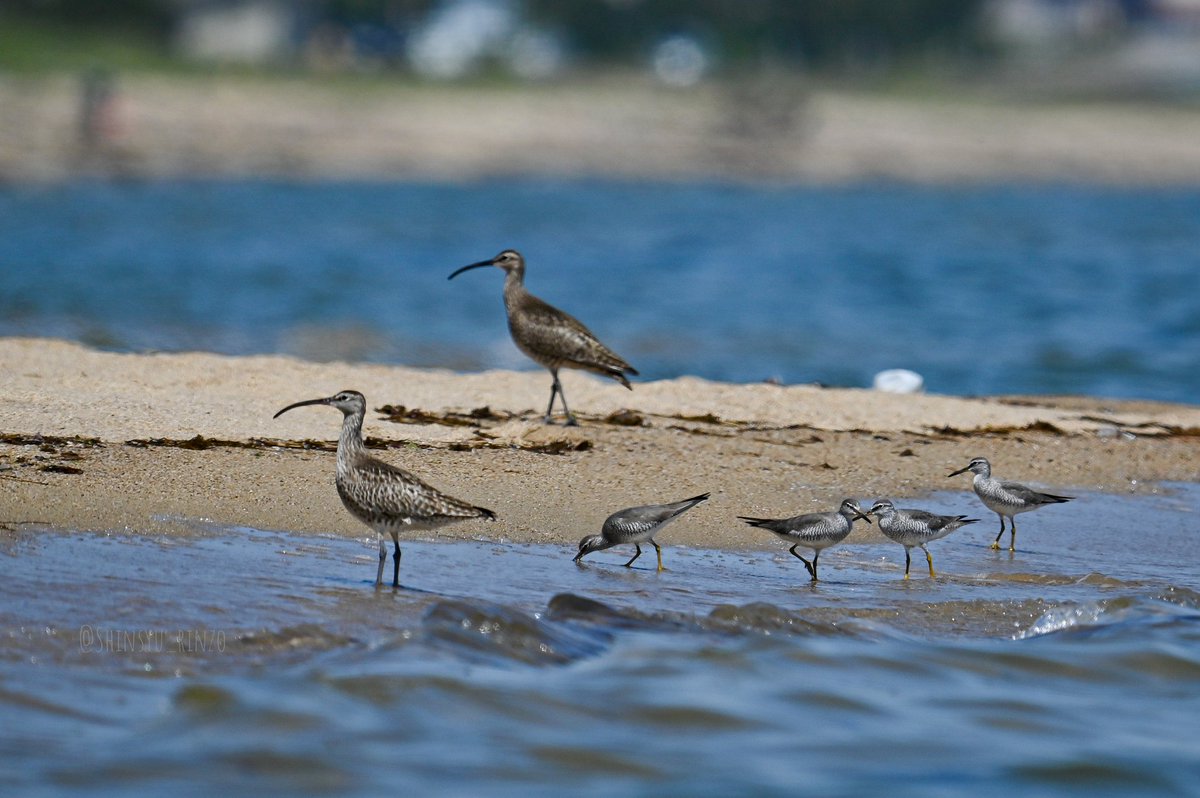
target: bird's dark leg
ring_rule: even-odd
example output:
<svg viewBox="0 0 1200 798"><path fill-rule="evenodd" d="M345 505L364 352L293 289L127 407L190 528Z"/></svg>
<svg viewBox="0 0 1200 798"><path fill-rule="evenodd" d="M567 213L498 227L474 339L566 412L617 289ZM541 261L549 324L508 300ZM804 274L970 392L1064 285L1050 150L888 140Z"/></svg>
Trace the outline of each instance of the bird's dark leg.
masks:
<svg viewBox="0 0 1200 798"><path fill-rule="evenodd" d="M635 544L636 552L634 556L630 560L624 564L626 568L627 567L631 567L633 563L642 554L639 544Z"/></svg>
<svg viewBox="0 0 1200 798"><path fill-rule="evenodd" d="M811 571L812 581L814 582L818 581L817 570L817 566L819 558L820 550L815 550L812 562L812 573Z"/></svg>
<svg viewBox="0 0 1200 798"><path fill-rule="evenodd" d="M906 563L904 579L909 579L910 561L910 551L908 547L905 547Z"/></svg>
<svg viewBox="0 0 1200 798"><path fill-rule="evenodd" d="M929 569L929 576L932 578L936 576L934 569L933 562L931 555L927 549L922 545L921 547L926 555L928 565Z"/></svg>
<svg viewBox="0 0 1200 798"><path fill-rule="evenodd" d="M1016 531L1015 520L1015 515L1009 519L1010 529L1010 544L1009 549L1010 553L1015 553L1015 535Z"/></svg>
<svg viewBox="0 0 1200 798"><path fill-rule="evenodd" d="M393 587L396 588L400 587L398 577L401 558L401 550L398 541L398 537L394 535L393 572Z"/></svg>
<svg viewBox="0 0 1200 798"><path fill-rule="evenodd" d="M556 372L554 379L557 389L564 411L566 418L565 426L577 426L578 424L575 418L570 412L561 383Z"/></svg>
<svg viewBox="0 0 1200 798"><path fill-rule="evenodd" d="M650 541L655 548L658 560L658 564L657 571L661 572L665 570L662 561L662 556L661 547L653 540Z"/></svg>
<svg viewBox="0 0 1200 798"><path fill-rule="evenodd" d="M381 533L379 536L379 557L377 573L375 582L376 588L382 584L382 574L387 554L386 549L386 542Z"/></svg>
<svg viewBox="0 0 1200 798"><path fill-rule="evenodd" d="M1000 520L1000 529L991 547L993 549L1000 549L1000 540L1005 530L1005 520L1004 516L998 513Z"/></svg>
<svg viewBox="0 0 1200 798"><path fill-rule="evenodd" d="M796 551L798 544L795 544L789 549L790 553L802 562L814 582L816 579L815 570L814 565L804 558Z"/></svg>
<svg viewBox="0 0 1200 798"><path fill-rule="evenodd" d="M560 392L560 383L558 378L557 371L551 371L553 380L551 394L546 413L543 422L547 424L552 424L552 413L555 396ZM565 407L565 399L564 404Z"/></svg>

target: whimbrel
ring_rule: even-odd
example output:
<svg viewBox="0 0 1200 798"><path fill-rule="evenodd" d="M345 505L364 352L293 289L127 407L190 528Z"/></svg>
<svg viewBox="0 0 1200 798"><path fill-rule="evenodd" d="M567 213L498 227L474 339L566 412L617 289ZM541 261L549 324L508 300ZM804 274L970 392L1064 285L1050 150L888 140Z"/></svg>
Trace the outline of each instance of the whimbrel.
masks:
<svg viewBox="0 0 1200 798"><path fill-rule="evenodd" d="M519 252L509 249L490 259L465 266L453 272L448 279L452 279L464 271L494 265L505 272L504 297L509 329L514 342L523 353L550 371L553 379L550 400L545 417L545 423L551 423L553 405L556 394L561 398L567 425L575 425L576 421L568 407L558 373L560 368L576 368L609 377L632 389L626 375L638 375L637 371L598 340L586 326L572 316L550 305L527 291L524 285L525 261Z"/></svg>
<svg viewBox="0 0 1200 798"><path fill-rule="evenodd" d="M296 402L277 412L274 419L294 408L311 405L329 405L342 411L344 419L337 447L336 487L343 504L352 515L377 532L379 539L379 561L375 585L380 586L387 554L385 534L390 536L394 544L393 587L399 587L398 575L401 557L399 534L402 529L427 530L449 523L474 518L495 520L495 513L447 495L430 486L411 473L373 457L366 450L361 433L367 405L363 394L353 390L344 390L330 397Z"/></svg>
<svg viewBox="0 0 1200 798"><path fill-rule="evenodd" d="M985 457L975 457L963 468L951 473L947 477L953 477L968 471L973 472L973 489L984 504L1000 517L1000 530L990 548L1000 549L1000 540L1005 530L1005 517L1010 520L1010 552L1015 552L1015 515L1034 510L1047 505L1071 501L1074 497L1062 496L1040 492L1020 483L999 480L992 477L990 463Z"/></svg>
<svg viewBox="0 0 1200 798"><path fill-rule="evenodd" d="M904 546L906 559L905 579L909 579L910 559L910 549L915 546L921 548L925 552L928 564L930 577L935 577L932 558L926 547L927 543L944 537L965 525L979 521L962 515L938 515L918 509L897 509L890 500L880 500L867 512L879 518L879 527L885 536Z"/></svg>
<svg viewBox="0 0 1200 798"><path fill-rule="evenodd" d="M739 516L738 518L750 525L768 530L790 545L789 552L804 564L813 582L818 581L817 564L821 551L842 541L849 535L854 521L861 519L870 524L870 519L853 500L845 499L836 511L804 514L784 519L767 519ZM802 557L797 551L797 546L813 549L814 554L811 562Z"/></svg>
<svg viewBox="0 0 1200 798"><path fill-rule="evenodd" d="M619 545L633 543L637 549L635 555L623 565L630 567L641 554L640 542L649 542L655 548L658 559L657 571L664 571L661 548L653 539L665 526L693 507L709 498L709 492L670 504L638 506L619 511L609 516L603 524L601 534L586 536L580 541L578 553L573 559L578 563L586 554Z"/></svg>

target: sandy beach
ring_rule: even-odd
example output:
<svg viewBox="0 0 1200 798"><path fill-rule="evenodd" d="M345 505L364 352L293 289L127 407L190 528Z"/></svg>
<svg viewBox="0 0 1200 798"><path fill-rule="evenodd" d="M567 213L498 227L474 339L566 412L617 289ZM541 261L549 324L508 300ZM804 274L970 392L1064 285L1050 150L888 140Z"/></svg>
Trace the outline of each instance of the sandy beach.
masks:
<svg viewBox="0 0 1200 798"><path fill-rule="evenodd" d="M833 507L841 497L914 497L935 490L961 490L963 512L986 513L969 490L968 477L945 477L977 454L990 457L997 474L1059 490L1148 491L1161 481L1200 481L1200 407L1078 398L1016 397L963 398L796 386L722 384L689 377L634 385L634 391L572 371L563 376L581 427L546 426L539 418L550 380L543 371L464 374L390 366L313 363L282 357L230 357L207 354L113 354L52 339L1 339L0 360L6 376L0 411L0 522L38 522L64 528L171 534L195 534L196 522L360 536L370 534L342 509L332 484L339 413L319 406L271 419L283 405L352 387L364 392L370 409L364 432L380 457L411 470L443 490L497 511L498 523L448 526L439 535L505 541L574 543L618 508L712 492L713 499L670 530L669 543L724 548L772 546L773 539L734 520L736 515L783 516ZM873 535L860 525L856 538Z"/></svg>
<svg viewBox="0 0 1200 798"><path fill-rule="evenodd" d="M1121 101L1083 102L1021 100L946 86L934 95L900 95L821 89L780 75L674 90L637 78L615 77L530 86L433 86L400 82L317 82L225 76L120 75L105 138L86 148L80 140L79 75L0 78L0 180L26 183L55 182L81 175L115 175L132 179L247 177L458 180L515 175L685 180L724 179L830 183L881 180L951 183L987 181L1087 182L1147 185L1193 185L1200 180L1200 110L1192 106Z"/></svg>

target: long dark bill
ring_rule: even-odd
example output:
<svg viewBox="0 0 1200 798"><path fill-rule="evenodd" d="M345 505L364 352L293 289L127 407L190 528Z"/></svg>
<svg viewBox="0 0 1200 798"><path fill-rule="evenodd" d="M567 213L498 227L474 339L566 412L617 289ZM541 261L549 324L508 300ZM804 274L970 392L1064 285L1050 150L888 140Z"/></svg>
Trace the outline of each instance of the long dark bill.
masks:
<svg viewBox="0 0 1200 798"><path fill-rule="evenodd" d="M952 477L963 473L969 470L970 465L967 466L948 474L948 477Z"/></svg>
<svg viewBox="0 0 1200 798"><path fill-rule="evenodd" d="M462 273L469 270L494 265L494 261L491 259L482 261L462 267L453 272L447 279L450 280Z"/></svg>
<svg viewBox="0 0 1200 798"><path fill-rule="evenodd" d="M307 400L294 403L285 407L276 413L272 418L277 418L281 415L293 409L304 406L323 404L326 405L330 404L330 398L320 398Z"/></svg>

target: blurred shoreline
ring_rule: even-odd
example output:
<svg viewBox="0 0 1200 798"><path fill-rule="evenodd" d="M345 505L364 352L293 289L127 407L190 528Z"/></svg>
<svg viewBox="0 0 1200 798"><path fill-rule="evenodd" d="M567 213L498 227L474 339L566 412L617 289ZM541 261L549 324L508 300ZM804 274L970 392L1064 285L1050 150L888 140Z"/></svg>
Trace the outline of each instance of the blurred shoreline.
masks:
<svg viewBox="0 0 1200 798"><path fill-rule="evenodd" d="M790 76L769 75L675 90L635 76L532 85L447 86L363 80L117 75L98 100L79 75L0 77L0 182L19 184L60 183L82 178L157 179L236 178L460 181L521 175L589 179L692 181L714 180L832 184L887 180L938 184L1016 182L1084 183L1159 186L1200 186L1200 107L1129 101L1033 101L955 92L903 95L812 88Z"/></svg>

